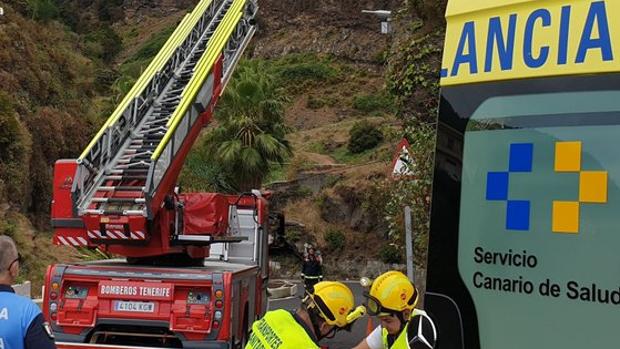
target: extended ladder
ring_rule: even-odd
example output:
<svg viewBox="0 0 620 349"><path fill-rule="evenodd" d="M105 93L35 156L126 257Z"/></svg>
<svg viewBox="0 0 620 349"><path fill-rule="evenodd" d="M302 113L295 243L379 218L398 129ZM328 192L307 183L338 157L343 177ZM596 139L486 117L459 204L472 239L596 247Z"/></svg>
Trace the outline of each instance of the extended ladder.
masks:
<svg viewBox="0 0 620 349"><path fill-rule="evenodd" d="M176 181L179 169L171 170L172 165L184 162L179 150L188 145L190 134L194 135L204 122L201 117L204 111L211 108L232 74L233 69L256 30L253 20L257 10L256 0L202 0L191 14L187 15L135 85L78 160L78 167L72 189L75 214L79 216L140 216L152 219L156 209L161 207L162 193L168 193Z"/></svg>

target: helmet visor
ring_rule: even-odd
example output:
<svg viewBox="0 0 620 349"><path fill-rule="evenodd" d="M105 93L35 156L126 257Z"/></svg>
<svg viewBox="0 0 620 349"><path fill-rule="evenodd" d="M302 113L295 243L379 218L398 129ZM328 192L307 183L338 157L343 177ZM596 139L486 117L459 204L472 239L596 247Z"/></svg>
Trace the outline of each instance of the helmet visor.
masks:
<svg viewBox="0 0 620 349"><path fill-rule="evenodd" d="M366 299L366 307L369 315L374 316L378 316L393 315L401 312L400 311L384 307L378 299L372 296L368 292L364 292L364 296ZM417 303L418 297L417 291L414 287L414 292L406 304L414 308Z"/></svg>
<svg viewBox="0 0 620 349"><path fill-rule="evenodd" d="M326 320L327 320L329 324L333 324L336 320L336 319L332 312L327 305L321 298L321 297L317 295L312 295L311 298L317 307L322 317Z"/></svg>
<svg viewBox="0 0 620 349"><path fill-rule="evenodd" d="M369 315L374 316L393 315L391 314L397 313L397 311L383 307L380 301L366 292L364 295L366 298L366 307Z"/></svg>

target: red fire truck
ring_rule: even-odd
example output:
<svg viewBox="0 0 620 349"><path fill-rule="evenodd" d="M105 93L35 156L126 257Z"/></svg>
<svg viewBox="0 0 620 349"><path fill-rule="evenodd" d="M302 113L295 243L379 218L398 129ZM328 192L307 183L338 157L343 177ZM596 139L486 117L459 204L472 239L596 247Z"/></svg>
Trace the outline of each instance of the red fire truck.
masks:
<svg viewBox="0 0 620 349"><path fill-rule="evenodd" d="M266 283L268 276L268 195L257 190L239 195L225 195L213 193L181 193L176 184L184 159L202 129L211 119L215 105L244 50L256 30L254 20L257 9L256 0L201 0L193 11L185 17L137 82L77 160L58 160L54 170L52 217L55 244L104 250L124 259L49 266L45 280L43 310L53 329L60 348L124 346L186 348L231 348L243 346L250 324L264 313L266 306Z"/></svg>

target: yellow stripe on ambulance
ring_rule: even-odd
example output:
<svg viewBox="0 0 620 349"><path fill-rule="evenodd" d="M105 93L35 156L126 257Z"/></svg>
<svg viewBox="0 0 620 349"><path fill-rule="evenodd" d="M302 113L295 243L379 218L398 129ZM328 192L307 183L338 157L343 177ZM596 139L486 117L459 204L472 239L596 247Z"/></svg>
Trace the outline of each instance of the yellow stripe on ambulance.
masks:
<svg viewBox="0 0 620 349"><path fill-rule="evenodd" d="M618 44L620 37L620 1L533 1L500 7L484 9L473 13L461 13L447 16L448 23L443 64L441 72L442 86L479 82L534 77L620 71Z"/></svg>

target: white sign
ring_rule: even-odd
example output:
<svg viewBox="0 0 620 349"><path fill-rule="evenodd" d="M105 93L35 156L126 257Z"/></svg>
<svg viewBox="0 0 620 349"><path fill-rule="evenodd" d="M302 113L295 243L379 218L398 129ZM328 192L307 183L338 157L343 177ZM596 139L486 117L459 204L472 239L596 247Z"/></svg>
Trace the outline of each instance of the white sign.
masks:
<svg viewBox="0 0 620 349"><path fill-rule="evenodd" d="M392 32L392 29L391 22L387 21L383 22L381 22L381 33L384 34L388 34Z"/></svg>
<svg viewBox="0 0 620 349"><path fill-rule="evenodd" d="M415 162L413 158L410 153L409 146L410 148L409 142L404 137L403 140L398 144L396 152L394 156L392 172L392 177L407 176L414 176L413 168L415 167Z"/></svg>
<svg viewBox="0 0 620 349"><path fill-rule="evenodd" d="M114 304L114 310L118 312L143 312L150 313L154 312L155 305L151 302L143 302L121 301L116 301Z"/></svg>
<svg viewBox="0 0 620 349"><path fill-rule="evenodd" d="M3 16L4 15L4 11L2 7L0 7L0 16Z"/></svg>

